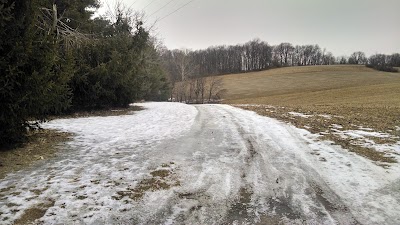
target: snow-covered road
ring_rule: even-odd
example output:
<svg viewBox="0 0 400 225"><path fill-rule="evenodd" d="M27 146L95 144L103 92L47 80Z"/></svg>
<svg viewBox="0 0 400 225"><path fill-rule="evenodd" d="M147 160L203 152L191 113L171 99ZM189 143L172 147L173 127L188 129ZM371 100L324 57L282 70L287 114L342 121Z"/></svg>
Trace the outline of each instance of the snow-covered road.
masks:
<svg viewBox="0 0 400 225"><path fill-rule="evenodd" d="M245 223L274 224L281 222L288 224L400 224L400 168L397 163L386 169L330 143L318 141L316 135L270 118L260 116L255 113L225 105L187 105L176 103L142 103L146 110L136 112L132 115L54 120L44 126L77 134L73 140L62 146L59 157L26 170L11 174L0 182L0 224L11 224L31 209L42 209L45 214L36 223L53 224L239 224Z"/></svg>

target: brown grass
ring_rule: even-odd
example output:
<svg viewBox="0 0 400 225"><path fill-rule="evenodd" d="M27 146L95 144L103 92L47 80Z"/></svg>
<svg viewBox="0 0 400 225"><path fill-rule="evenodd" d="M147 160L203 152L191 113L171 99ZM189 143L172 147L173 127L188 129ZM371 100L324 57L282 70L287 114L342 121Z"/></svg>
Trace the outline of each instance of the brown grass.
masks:
<svg viewBox="0 0 400 225"><path fill-rule="evenodd" d="M275 110L267 110L254 107L247 107L248 109L256 111L260 114L284 120L302 128L306 127L313 133L323 132L333 123L342 125L346 129L356 129L360 126L371 128L376 131L385 132L400 138L400 133L396 127L400 127L400 73L379 72L363 66L346 66L316 66L283 68L251 73L227 75L222 76L224 87L228 90L224 97L224 103L233 104L255 104L276 106ZM393 158L372 149L361 148L349 140L343 140L333 135L326 135L327 138L348 149L373 160L384 162L394 162ZM326 114L338 116L324 122L324 118L320 117L300 118L287 115L291 111L315 115ZM385 138L378 140L373 140L379 143L392 143L398 140Z"/></svg>
<svg viewBox="0 0 400 225"><path fill-rule="evenodd" d="M57 151L56 146L60 144L69 140L72 135L68 133L63 132L59 132L55 130L37 130L35 131L31 131L28 136L28 143L20 147L13 149L0 151L0 179L4 178L8 173L22 169L26 167L30 166L39 161L48 159L54 156Z"/></svg>
<svg viewBox="0 0 400 225"><path fill-rule="evenodd" d="M73 118L88 117L98 116L99 117L115 116L126 115L132 114L134 111L138 111L143 110L143 107L133 105L126 108L116 108L100 110L80 111L79 111L72 113L63 115L53 116L49 119Z"/></svg>
<svg viewBox="0 0 400 225"><path fill-rule="evenodd" d="M374 127L374 130L390 134L393 136L387 138L369 137L369 139L373 139L376 143L381 144L386 143L391 144L399 141L399 131L395 129L392 129L392 120L381 121L373 118L379 118L379 111L371 110L368 118L362 116L366 115L358 113L358 108L337 111L332 108L315 109L305 107L305 108L278 107L258 105L253 106L239 106L244 109L254 111L261 115L272 117L284 121L288 122L300 128L306 129L313 133L323 134L321 139L326 140L330 140L348 150L369 159L380 163L379 165L387 166L385 163L393 163L397 161L393 158L393 152L384 152L376 151L375 149L363 147L358 144L356 139L345 139L335 134L332 125L335 124L342 126L343 128L338 130L358 130L360 126L367 128ZM289 112L301 112L312 117L305 118L291 115ZM399 110L389 110L387 112L386 117L393 118ZM328 118L320 115L332 115Z"/></svg>
<svg viewBox="0 0 400 225"><path fill-rule="evenodd" d="M136 187L132 188L127 188L127 190L119 191L111 198L116 200L120 200L126 196L135 201L142 199L146 192L150 192L169 189L175 186L180 186L180 182L177 178L173 170L168 164L163 164L162 167L166 169L158 169L150 172L150 176L140 181L140 182ZM172 165L175 163L169 163Z"/></svg>
<svg viewBox="0 0 400 225"><path fill-rule="evenodd" d="M400 107L400 99L397 97L400 93L400 73L393 73L379 72L363 66L308 66L306 67L291 67L241 74L226 75L222 76L224 87L228 91L223 97L227 103L237 103L256 102L270 104L295 104L299 105L332 104L371 104L386 104L394 103Z"/></svg>
<svg viewBox="0 0 400 225"><path fill-rule="evenodd" d="M20 218L15 221L14 220L14 225L21 225L34 224L35 220L39 219L44 216L48 208L52 207L54 205L54 201L50 200L49 201L49 202L41 204L36 207L33 207L26 210Z"/></svg>

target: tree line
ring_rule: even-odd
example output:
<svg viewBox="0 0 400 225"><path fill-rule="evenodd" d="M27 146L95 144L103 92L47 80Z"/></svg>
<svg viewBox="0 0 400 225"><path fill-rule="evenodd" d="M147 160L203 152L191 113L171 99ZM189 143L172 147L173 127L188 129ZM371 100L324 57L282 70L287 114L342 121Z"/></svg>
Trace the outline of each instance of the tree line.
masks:
<svg viewBox="0 0 400 225"><path fill-rule="evenodd" d="M131 103L139 99L158 100L166 100L169 95L169 87L167 79L162 69L158 52L148 30L144 28L140 14L135 13L118 2L107 17L93 17L94 10L100 6L98 0L72 0L68 1L56 0L51 1L29 0L0 0L0 143L0 147L23 141L28 130L36 127L50 115L73 111L114 107L126 107Z"/></svg>
<svg viewBox="0 0 400 225"><path fill-rule="evenodd" d="M255 39L244 44L233 45L229 46L224 45L220 46L215 46L202 50L191 51L187 50L172 50L165 55L165 60L172 64L166 67L170 72L176 75L175 79L182 79L182 74L173 71L176 63L185 55L186 64L190 64L193 71L186 70L185 73L194 73L201 76L205 76L256 71L285 66L325 65L335 64L335 59L332 53L323 50L317 45L298 45L294 46L289 43L282 43L276 46L272 46L265 42L258 39Z"/></svg>
<svg viewBox="0 0 400 225"><path fill-rule="evenodd" d="M368 60L366 64L367 67L373 68L377 70L389 72L398 72L399 69L394 67L400 67L400 53L396 53L391 55L379 54L372 55Z"/></svg>
<svg viewBox="0 0 400 225"><path fill-rule="evenodd" d="M171 94L169 100L174 101L199 103L214 101L218 100L225 90L222 89L222 80L219 78L209 78L217 75L265 70L273 68L293 66L328 65L341 64L353 64L364 65L379 70L391 72L398 71L393 67L400 67L400 53L389 55L377 54L367 58L364 52L359 51L355 52L348 57L344 56L336 57L330 52L323 49L317 45L293 45L290 43L283 43L273 46L264 41L255 39L244 44L213 46L206 49L193 51L186 49L181 49L169 50L165 48L160 52L164 68L169 78L172 88ZM202 92L208 92L208 98L204 98Z"/></svg>
<svg viewBox="0 0 400 225"><path fill-rule="evenodd" d="M341 64L358 64L363 65L376 64L376 61L389 67L399 67L399 53L389 55L377 54L367 58L364 52L359 51L355 52L348 57L344 56L336 57L330 52L322 48L318 45L294 45L290 43L283 43L273 46L264 41L255 39L244 44L232 45L228 46L224 45L218 46L213 46L203 50L199 50L191 51L186 49L182 50L170 50L170 52L164 55L164 60L169 62L172 65L165 66L170 73L174 73L178 79L182 80L182 74L175 71L176 61L184 55L186 63L191 65L192 71L188 70L184 73L191 73L203 76L217 75L234 73L238 73L263 70L273 68L291 66L326 65Z"/></svg>

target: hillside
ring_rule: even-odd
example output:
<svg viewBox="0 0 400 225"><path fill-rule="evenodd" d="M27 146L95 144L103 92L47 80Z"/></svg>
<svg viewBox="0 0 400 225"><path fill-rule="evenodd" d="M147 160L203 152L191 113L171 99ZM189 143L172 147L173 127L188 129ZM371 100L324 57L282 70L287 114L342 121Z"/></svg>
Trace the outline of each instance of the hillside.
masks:
<svg viewBox="0 0 400 225"><path fill-rule="evenodd" d="M300 128L306 129L321 136L322 139L327 139L351 151L377 162L384 163L379 165L387 166L395 161L390 155L396 151L400 138L400 73L379 72L362 66L320 66L283 68L243 74L237 74L221 76L226 92L224 103L230 104L291 123ZM364 135L353 135L353 131Z"/></svg>
<svg viewBox="0 0 400 225"><path fill-rule="evenodd" d="M336 66L319 66L293 67L274 69L264 71L241 74L226 75L222 76L225 89L228 91L224 97L226 103L244 103L267 104L293 106L316 105L356 105L364 105L369 104L383 106L400 106L400 73L389 73L376 71L364 66L334 65Z"/></svg>

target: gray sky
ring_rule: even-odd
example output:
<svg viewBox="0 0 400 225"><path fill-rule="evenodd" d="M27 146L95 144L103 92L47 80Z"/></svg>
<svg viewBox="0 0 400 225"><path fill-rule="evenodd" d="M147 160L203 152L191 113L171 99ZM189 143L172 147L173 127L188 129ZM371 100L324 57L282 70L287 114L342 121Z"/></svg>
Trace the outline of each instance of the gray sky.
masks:
<svg viewBox="0 0 400 225"><path fill-rule="evenodd" d="M200 49L206 48L212 45L233 44L244 43L255 38L259 38L273 45L283 42L289 42L293 44L319 44L321 48L325 48L336 56L347 55L359 50L364 51L368 56L377 53L391 54L395 52L400 52L400 0L239 0L195 0L183 8L167 17L155 23L155 33L169 49L179 48ZM125 4L139 11L144 11L148 18L148 24L167 15L191 0L174 0L168 5L153 15L150 15L172 0L122 0Z"/></svg>

